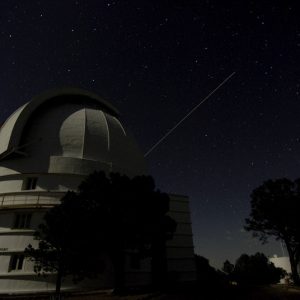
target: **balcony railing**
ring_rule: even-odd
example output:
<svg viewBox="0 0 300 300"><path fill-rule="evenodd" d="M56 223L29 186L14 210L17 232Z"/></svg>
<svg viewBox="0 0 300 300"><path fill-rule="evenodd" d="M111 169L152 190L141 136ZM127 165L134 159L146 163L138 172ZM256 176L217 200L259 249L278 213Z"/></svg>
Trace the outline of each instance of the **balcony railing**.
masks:
<svg viewBox="0 0 300 300"><path fill-rule="evenodd" d="M4 193L0 194L0 208L7 208L19 206L49 206L59 204L60 200L65 193L66 192L60 192L56 191L52 192L48 191L19 191L17 192Z"/></svg>

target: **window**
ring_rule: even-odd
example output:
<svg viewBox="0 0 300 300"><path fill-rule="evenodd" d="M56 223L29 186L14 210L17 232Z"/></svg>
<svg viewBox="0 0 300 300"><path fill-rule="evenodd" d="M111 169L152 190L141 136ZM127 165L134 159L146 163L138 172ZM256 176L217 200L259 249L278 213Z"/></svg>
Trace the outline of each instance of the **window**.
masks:
<svg viewBox="0 0 300 300"><path fill-rule="evenodd" d="M24 259L24 255L22 254L14 254L16 255L12 255L11 258L10 262L10 266L9 270L11 271L16 270L22 270L23 266Z"/></svg>
<svg viewBox="0 0 300 300"><path fill-rule="evenodd" d="M30 228L30 224L32 215L31 213L20 213L15 215L15 219L13 228Z"/></svg>
<svg viewBox="0 0 300 300"><path fill-rule="evenodd" d="M36 188L37 182L37 178L35 177L29 177L25 179L23 183L23 190L34 190Z"/></svg>

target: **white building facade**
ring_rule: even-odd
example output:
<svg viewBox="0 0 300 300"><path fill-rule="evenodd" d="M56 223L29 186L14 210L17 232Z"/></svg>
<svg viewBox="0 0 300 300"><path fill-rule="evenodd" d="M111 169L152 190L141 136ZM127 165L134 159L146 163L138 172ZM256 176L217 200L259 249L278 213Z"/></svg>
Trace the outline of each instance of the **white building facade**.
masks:
<svg viewBox="0 0 300 300"><path fill-rule="evenodd" d="M48 92L33 99L14 112L1 127L0 134L0 293L19 293L41 291L52 291L55 287L54 276L38 277L33 270L33 263L24 258L23 251L28 244L38 244L33 238L34 232L42 221L45 211L58 203L66 191L75 190L83 179L93 171L118 172L131 176L147 174L146 162L133 137L121 124L118 111L99 96L87 91L72 88ZM175 273L179 281L190 281L195 279L194 253L188 197L170 194L170 215L179 223L174 237L167 245L168 263L169 271ZM145 260L138 266L133 266L128 262L126 279L128 284L134 284L138 281L147 283L150 279L149 261ZM111 272L106 272L95 282L81 284L98 288L110 286L112 279ZM74 288L71 282L64 282L64 289Z"/></svg>

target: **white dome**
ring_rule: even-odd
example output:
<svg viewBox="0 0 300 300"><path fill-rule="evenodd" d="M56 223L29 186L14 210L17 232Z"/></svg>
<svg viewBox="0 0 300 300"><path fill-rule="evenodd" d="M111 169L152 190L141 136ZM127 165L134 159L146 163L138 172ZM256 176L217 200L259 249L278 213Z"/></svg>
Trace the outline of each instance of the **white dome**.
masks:
<svg viewBox="0 0 300 300"><path fill-rule="evenodd" d="M7 119L0 131L0 155L1 165L7 165L7 167L19 168L18 173L68 173L85 175L96 170L103 170L109 172L117 172L124 173L130 176L145 174L146 170L144 158L132 136L123 127L118 118L119 114L113 107L98 96L88 92L76 89L65 89L48 93L38 97L20 108ZM20 162L15 167L14 161Z"/></svg>

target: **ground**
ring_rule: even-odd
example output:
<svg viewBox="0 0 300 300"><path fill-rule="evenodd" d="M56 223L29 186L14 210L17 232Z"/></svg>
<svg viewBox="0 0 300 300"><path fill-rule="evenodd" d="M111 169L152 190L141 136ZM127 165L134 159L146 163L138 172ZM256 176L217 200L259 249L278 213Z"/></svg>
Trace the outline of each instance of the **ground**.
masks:
<svg viewBox="0 0 300 300"><path fill-rule="evenodd" d="M242 300L293 300L300 299L300 289L295 287L291 287L280 285L271 285L273 286L251 287L231 287L206 290L199 288L195 293L190 290L173 292L140 293L120 296L113 295L110 291L99 291L87 293L79 293L71 295L63 295L62 300L194 300L198 299L205 300L223 299ZM17 299L18 300L50 300L49 295L29 296L0 296L0 299L7 300Z"/></svg>

